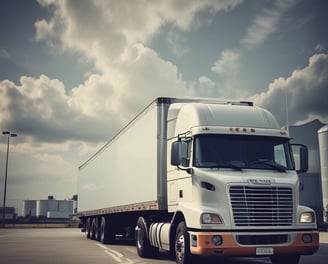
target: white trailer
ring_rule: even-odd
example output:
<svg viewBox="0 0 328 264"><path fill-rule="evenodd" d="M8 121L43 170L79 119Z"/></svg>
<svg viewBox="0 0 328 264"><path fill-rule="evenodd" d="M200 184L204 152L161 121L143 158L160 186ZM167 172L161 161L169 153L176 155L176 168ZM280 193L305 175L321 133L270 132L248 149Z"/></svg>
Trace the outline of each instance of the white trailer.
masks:
<svg viewBox="0 0 328 264"><path fill-rule="evenodd" d="M298 263L300 255L313 254L318 250L319 238L314 211L307 207L299 205L299 182L287 132L280 129L274 117L266 110L253 106L252 102L194 99L157 98L91 158L79 167L78 194L78 214L87 237L99 240L104 243L112 243L119 237L129 236L135 238L137 250L140 257L150 257L160 249L172 252L178 264L188 264L195 255L206 256L270 256L273 263ZM307 149L303 146L299 146L300 171L307 170Z"/></svg>

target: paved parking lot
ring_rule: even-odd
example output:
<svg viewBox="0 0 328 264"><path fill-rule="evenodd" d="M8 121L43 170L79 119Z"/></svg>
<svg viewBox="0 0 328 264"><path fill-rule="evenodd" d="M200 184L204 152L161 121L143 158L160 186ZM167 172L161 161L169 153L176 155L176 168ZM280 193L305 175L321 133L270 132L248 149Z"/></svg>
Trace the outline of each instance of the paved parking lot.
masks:
<svg viewBox="0 0 328 264"><path fill-rule="evenodd" d="M176 263L163 253L156 259L143 259L138 257L135 247L133 243L123 243L115 245L104 245L96 241L86 239L84 234L77 228L50 228L35 229L0 229L0 264L44 264L73 263L84 264L95 263L118 264L131 264L135 263L142 264L173 264ZM328 232L320 232L320 248L318 252L311 256L302 256L299 264L326 264L328 257ZM223 258L221 263L228 264L267 264L271 263L269 258ZM201 259L201 264L217 264L218 260Z"/></svg>

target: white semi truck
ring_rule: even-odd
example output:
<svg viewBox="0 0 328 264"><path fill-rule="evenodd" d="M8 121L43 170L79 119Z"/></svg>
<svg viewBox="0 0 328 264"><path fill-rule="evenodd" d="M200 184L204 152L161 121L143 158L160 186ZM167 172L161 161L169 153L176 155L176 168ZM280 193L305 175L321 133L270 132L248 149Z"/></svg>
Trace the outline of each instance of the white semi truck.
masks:
<svg viewBox="0 0 328 264"><path fill-rule="evenodd" d="M157 98L115 136L87 161L79 167L78 188L78 212L83 230L88 238L98 240L104 243L112 243L126 237L135 238L137 251L140 257L151 257L160 250L170 251L178 264L186 264L191 262L195 256L270 256L272 263L298 263L301 255L315 254L319 246L319 235L313 210L299 204L299 183L288 132L280 129L272 114L261 108L253 106L252 102L202 99ZM297 157L299 171L307 171L307 148L299 145Z"/></svg>

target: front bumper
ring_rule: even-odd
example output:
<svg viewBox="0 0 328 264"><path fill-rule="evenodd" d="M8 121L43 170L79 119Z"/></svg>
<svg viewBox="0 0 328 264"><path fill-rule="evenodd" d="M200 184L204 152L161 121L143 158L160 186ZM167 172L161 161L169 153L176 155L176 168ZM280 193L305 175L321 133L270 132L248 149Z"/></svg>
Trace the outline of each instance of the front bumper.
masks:
<svg viewBox="0 0 328 264"><path fill-rule="evenodd" d="M311 230L307 231L280 232L279 233L273 232L269 233L267 232L263 233L259 232L255 233L219 232L196 232L190 231L190 251L192 254L204 256L265 256L289 254L302 255L310 255L316 252L319 247L319 232ZM278 241L278 239L273 243L268 242L272 236L277 236L277 234L282 237L286 237L286 241ZM220 235L222 243L216 246L213 242L213 237L216 237L218 241ZM243 236L251 239L246 239L247 242L242 244L238 242ZM255 243L257 244L250 244L257 240L253 240L256 236L260 238Z"/></svg>

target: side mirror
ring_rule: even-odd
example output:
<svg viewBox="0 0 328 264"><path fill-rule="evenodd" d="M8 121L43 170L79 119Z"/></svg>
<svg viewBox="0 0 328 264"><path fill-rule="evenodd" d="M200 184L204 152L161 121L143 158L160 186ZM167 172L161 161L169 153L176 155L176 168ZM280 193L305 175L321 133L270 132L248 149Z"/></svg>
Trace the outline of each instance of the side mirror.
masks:
<svg viewBox="0 0 328 264"><path fill-rule="evenodd" d="M178 166L181 164L181 159L182 161L181 154L181 145L182 145L180 141L176 141L172 143L171 148L171 165Z"/></svg>
<svg viewBox="0 0 328 264"><path fill-rule="evenodd" d="M304 172L308 171L308 149L305 145L301 146L300 151L300 171L298 172L306 173Z"/></svg>
<svg viewBox="0 0 328 264"><path fill-rule="evenodd" d="M308 149L305 145L301 144L292 144L294 159L296 161L297 161L295 165L296 165L296 171L299 173L306 173L304 172L308 171Z"/></svg>

